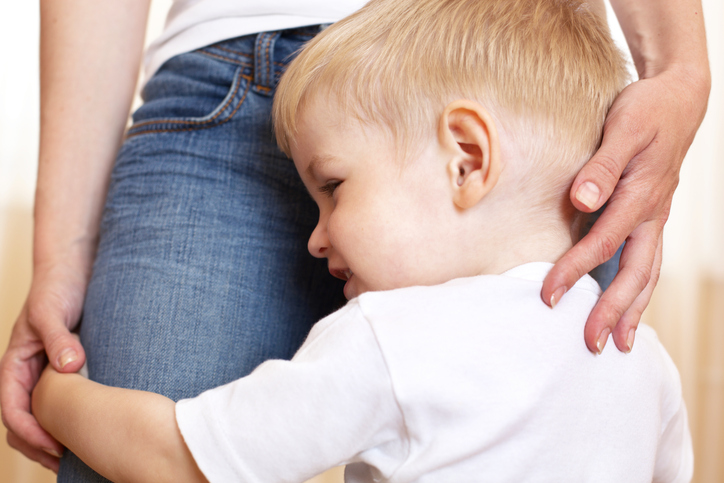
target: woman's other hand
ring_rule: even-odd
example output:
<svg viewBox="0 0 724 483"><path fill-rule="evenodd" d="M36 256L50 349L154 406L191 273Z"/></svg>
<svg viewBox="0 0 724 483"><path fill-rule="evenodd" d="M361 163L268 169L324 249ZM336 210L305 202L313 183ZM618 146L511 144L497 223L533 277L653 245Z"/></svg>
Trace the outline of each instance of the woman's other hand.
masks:
<svg viewBox="0 0 724 483"><path fill-rule="evenodd" d="M30 411L31 393L47 361L59 372L77 372L84 364L85 354L79 341L71 335L70 331L77 323L80 317L87 276L74 273L69 267L55 266L44 270L37 267L29 295L13 329L8 349L0 361L0 405L2 409L2 420L8 431L7 439L10 446L20 451L26 456L57 472L63 447L41 428Z"/></svg>

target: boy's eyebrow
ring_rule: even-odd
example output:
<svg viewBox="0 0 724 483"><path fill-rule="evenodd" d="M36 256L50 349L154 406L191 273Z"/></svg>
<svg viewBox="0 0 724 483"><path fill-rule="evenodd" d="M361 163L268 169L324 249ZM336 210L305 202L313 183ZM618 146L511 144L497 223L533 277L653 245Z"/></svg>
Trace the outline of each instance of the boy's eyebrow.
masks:
<svg viewBox="0 0 724 483"><path fill-rule="evenodd" d="M306 173L310 176L316 178L317 171L322 167L327 164L338 159L331 155L313 155L306 169Z"/></svg>

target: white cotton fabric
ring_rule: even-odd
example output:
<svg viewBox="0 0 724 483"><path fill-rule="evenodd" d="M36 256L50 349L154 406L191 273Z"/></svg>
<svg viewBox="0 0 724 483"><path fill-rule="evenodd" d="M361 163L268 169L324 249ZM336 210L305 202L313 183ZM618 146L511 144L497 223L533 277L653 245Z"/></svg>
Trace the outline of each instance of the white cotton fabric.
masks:
<svg viewBox="0 0 724 483"><path fill-rule="evenodd" d="M174 0L168 15L162 35L151 44L146 54L144 64L145 78L149 79L163 63L176 55L194 50L214 43L248 34L335 22L361 8L367 0L211 0Z"/></svg>
<svg viewBox="0 0 724 483"><path fill-rule="evenodd" d="M331 467L347 463L346 482L687 482L693 473L692 445L677 370L651 328L641 324L632 353L620 353L610 340L601 357L590 354L583 342L584 324L601 291L595 281L586 275L552 311L539 299L542 282L551 265L546 263L525 264L498 276L483 276L455 280L442 285L363 294L317 324L292 361L268 360L247 377L178 403L175 412L182 434L200 468L210 482L301 482Z"/></svg>

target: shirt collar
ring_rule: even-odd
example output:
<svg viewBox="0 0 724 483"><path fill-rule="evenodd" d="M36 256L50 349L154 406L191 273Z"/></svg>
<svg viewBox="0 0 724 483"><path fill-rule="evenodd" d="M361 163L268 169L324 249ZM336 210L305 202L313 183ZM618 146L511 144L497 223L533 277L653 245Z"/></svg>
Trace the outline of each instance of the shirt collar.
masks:
<svg viewBox="0 0 724 483"><path fill-rule="evenodd" d="M513 268L501 274L505 276L542 283L546 276L553 266L553 264L548 262L531 262ZM590 275L586 274L574 285L574 288L586 290L594 293L600 296L602 292L598 284Z"/></svg>

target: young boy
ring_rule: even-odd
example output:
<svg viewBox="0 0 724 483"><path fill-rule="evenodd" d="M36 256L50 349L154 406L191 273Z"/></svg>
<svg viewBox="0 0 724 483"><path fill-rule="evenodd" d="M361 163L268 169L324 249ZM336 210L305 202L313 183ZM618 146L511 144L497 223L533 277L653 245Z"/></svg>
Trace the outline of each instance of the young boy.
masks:
<svg viewBox="0 0 724 483"><path fill-rule="evenodd" d="M320 210L319 223L308 243L311 254L328 259L330 274L345 280L346 306L318 323L292 361L268 361L247 377L177 404L160 395L102 386L78 376L45 371L33 395L33 411L43 427L97 471L116 481L302 481L332 466L346 464L346 481L443 482L500 481L593 481L612 482L689 481L692 471L691 443L677 370L649 327L640 327L636 349L625 355L613 350L594 357L581 341L584 324L601 291L591 277L583 277L551 311L539 298L542 281L552 264L573 244L580 222L566 195L574 175L597 148L608 107L626 81L624 64L603 22L584 3L568 0L375 0L356 14L322 32L293 63L279 85L274 109L278 143L291 157Z"/></svg>

